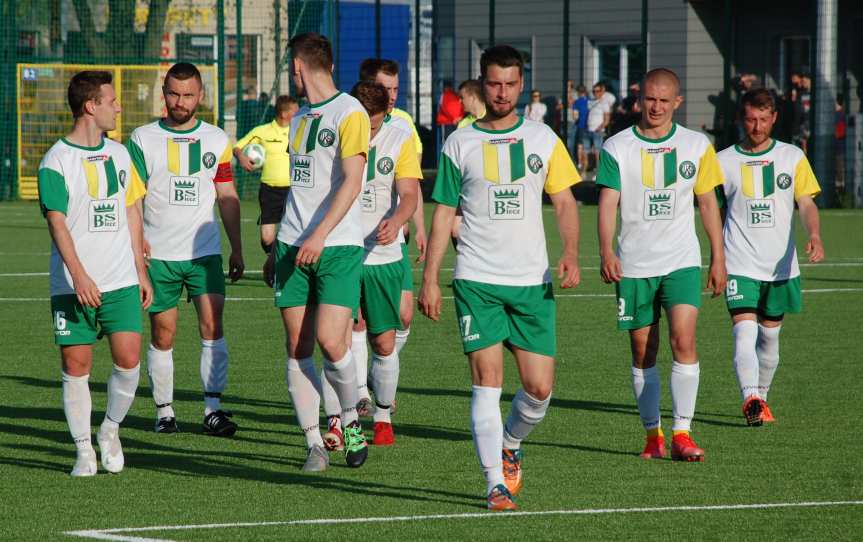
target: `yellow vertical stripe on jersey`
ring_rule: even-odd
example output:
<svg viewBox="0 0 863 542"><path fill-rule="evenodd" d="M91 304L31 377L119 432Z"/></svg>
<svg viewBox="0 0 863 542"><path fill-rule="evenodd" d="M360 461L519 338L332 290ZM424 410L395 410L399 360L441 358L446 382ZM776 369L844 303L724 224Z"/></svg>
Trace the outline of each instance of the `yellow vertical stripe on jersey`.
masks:
<svg viewBox="0 0 863 542"><path fill-rule="evenodd" d="M88 189L88 193L91 198L97 199L99 196L99 177L98 166L86 159L83 159L83 162Z"/></svg>
<svg viewBox="0 0 863 542"><path fill-rule="evenodd" d="M482 144L483 164L483 170L485 179L493 183L497 184L500 182L499 169L499 162L497 146L484 141Z"/></svg>
<svg viewBox="0 0 863 542"><path fill-rule="evenodd" d="M167 144L168 170L176 175L181 175L180 150L180 145L171 138L167 139Z"/></svg>
<svg viewBox="0 0 863 542"><path fill-rule="evenodd" d="M300 122L291 144L294 152L298 153L300 149L305 131L305 128L307 121L306 117L303 117Z"/></svg>
<svg viewBox="0 0 863 542"><path fill-rule="evenodd" d="M639 150L641 154L642 176L642 184L648 188L653 189L655 185L655 165L653 156L644 149Z"/></svg>
<svg viewBox="0 0 863 542"><path fill-rule="evenodd" d="M741 183L743 192L746 197L753 198L755 197L754 192L754 174L753 167L745 164L741 164Z"/></svg>
<svg viewBox="0 0 863 542"><path fill-rule="evenodd" d="M796 165L794 175L794 194L795 200L803 196L809 195L813 197L821 192L819 184L805 154Z"/></svg>

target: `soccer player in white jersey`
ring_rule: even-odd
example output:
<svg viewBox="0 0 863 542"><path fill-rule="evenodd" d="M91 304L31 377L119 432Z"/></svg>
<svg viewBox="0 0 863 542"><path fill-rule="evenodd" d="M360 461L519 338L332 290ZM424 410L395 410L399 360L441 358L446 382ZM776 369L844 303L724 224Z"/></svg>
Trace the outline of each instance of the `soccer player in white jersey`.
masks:
<svg viewBox="0 0 863 542"><path fill-rule="evenodd" d="M722 243L721 219L714 189L724 181L713 147L703 134L685 128L673 122L673 113L684 100L679 94L679 80L672 70L661 68L646 73L641 96L642 118L637 125L610 138L603 144L596 180L601 189L598 221L602 280L616 285L618 329L629 331L632 359L632 384L641 420L647 435L642 458L662 458L666 452L660 421L660 382L656 367L661 309L665 309L669 322L670 341L673 358L670 381L673 409L672 460L703 461L704 451L695 444L690 433L699 382L699 365L696 350L696 323L701 300L701 254L695 228L693 198L697 198L702 221L711 245L711 259L707 284L715 298L725 287L726 274ZM621 228L616 254L613 247L618 205L621 211Z"/></svg>
<svg viewBox="0 0 863 542"><path fill-rule="evenodd" d="M417 161L421 164L422 143L412 118L409 113L396 107L399 89L399 67L397 62L388 59L368 58L361 63L359 71L359 80L378 83L386 89L388 96L388 123L410 131L417 154ZM406 223L399 238L405 270L403 277L400 311L402 326L396 330L396 349L399 354L408 340L414 309L413 278L413 267L408 255L409 227ZM418 253L417 262L425 261L426 239L422 191L418 195L418 204L412 217L415 230L414 237ZM358 321L353 330L351 347L355 360L368 360L367 335L364 322ZM370 411L371 404L367 382L367 364L356 362L360 400L358 407L361 416L367 415Z"/></svg>
<svg viewBox="0 0 863 542"><path fill-rule="evenodd" d="M471 426L475 448L486 479L487 507L492 510L516 510L513 498L522 487L522 442L544 417L550 402L555 370L556 336L555 304L545 240L542 203L543 190L549 195L555 211L564 249L556 269L563 289L579 284L577 206L569 187L581 180L562 141L548 126L520 118L514 109L523 88L523 60L518 50L501 44L484 50L480 62L487 116L449 135L442 152L433 197L436 202L428 253L419 300L420 309L427 317L438 321L441 313L440 266L449 241L456 207L460 206L463 214L453 284L454 297L463 349L470 363L472 377ZM500 401L503 382L503 346L513 351L523 387L516 392L506 424L502 423Z"/></svg>
<svg viewBox="0 0 863 542"><path fill-rule="evenodd" d="M230 437L237 431L237 424L230 419L233 414L221 408L221 396L227 383L229 361L222 320L225 294L219 227L213 212L217 203L231 247L228 266L230 279L235 282L242 276L244 268L240 234L240 208L231 170L231 143L226 133L217 127L197 119L195 113L203 97L203 86L199 71L193 64L177 63L165 75L163 90L167 112L166 118L134 129L128 144L136 175L147 185L148 191L143 203L145 244L149 257L149 275L154 288L154 301L150 308L151 340L147 354L147 368L156 408L156 433L175 433L178 429L173 406L174 345L178 318L178 307L184 287L196 310L201 343L200 373L204 394L203 432L208 435Z"/></svg>
<svg viewBox="0 0 863 542"><path fill-rule="evenodd" d="M324 357L324 376L333 387L341 406L341 421L344 432L346 462L351 467L360 467L367 458L367 445L357 414L357 376L349 346L351 325L359 304L363 251L362 222L359 195L362 188L364 167L369 150L369 118L363 106L353 97L338 91L332 79L332 44L316 32L296 35L290 42L293 80L298 93L310 101L292 119L289 149L292 176L286 211L279 228L276 245L264 268L265 279L275 285L275 304L280 310L287 337L287 383L299 424L306 437L308 456L303 470L318 471L328 468L328 460L318 423L321 387L312 358L316 340Z"/></svg>
<svg viewBox="0 0 863 542"><path fill-rule="evenodd" d="M717 154L727 182L716 191L725 204L724 245L728 275L726 301L733 325L734 351L733 362L743 401L743 415L748 425L758 426L775 420L766 400L779 360L779 334L784 314L800 312L802 304L799 268L796 251L793 219L795 202L809 237L806 246L809 262L814 263L824 260L824 250L820 234L818 209L813 199L821 190L803 150L793 145L777 141L770 136L777 117L774 99L769 91L763 88L747 92L742 99L741 119L746 140Z"/></svg>
<svg viewBox="0 0 863 542"><path fill-rule="evenodd" d="M68 101L75 120L72 131L49 149L39 166L38 183L40 205L51 236L50 287L55 343L60 346L64 412L78 453L71 476L94 476L97 471L96 456L91 443L91 399L88 382L93 362L93 345L103 334L108 336L114 366L107 384L107 408L97 437L103 469L113 473L121 472L125 464L119 436L119 427L131 406L138 385L142 326L140 311L152 302L152 292L143 255L142 219L134 203L145 193L145 188L131 173L131 161L125 147L103 136L116 128L116 116L121 110L113 87L111 73L102 71L82 71L73 76L68 87Z"/></svg>

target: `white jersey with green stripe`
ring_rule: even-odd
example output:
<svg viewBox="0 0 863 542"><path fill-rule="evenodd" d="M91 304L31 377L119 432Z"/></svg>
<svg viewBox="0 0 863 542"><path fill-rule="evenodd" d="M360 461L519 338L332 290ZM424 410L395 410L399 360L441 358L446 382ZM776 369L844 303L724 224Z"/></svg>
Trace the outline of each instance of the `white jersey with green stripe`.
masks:
<svg viewBox="0 0 863 542"><path fill-rule="evenodd" d="M61 139L52 146L41 161L38 173L39 198L42 212L55 211L63 213L78 257L88 275L103 293L138 284L138 280L127 221L126 208L144 194L144 187L132 179L130 156L123 145L106 138L97 147L82 147ZM50 264L50 295L75 294L71 275L55 245L52 241Z"/></svg>
<svg viewBox="0 0 863 542"><path fill-rule="evenodd" d="M370 120L363 106L353 96L339 92L324 102L304 106L294 116L291 123L289 150L291 161L291 187L278 234L278 240L289 245L300 246L315 230L330 208L332 201L345 179L342 163L343 159L360 154L367 156L369 148ZM363 246L362 226L360 205L358 197L342 219L329 233L325 241L325 246Z"/></svg>
<svg viewBox="0 0 863 542"><path fill-rule="evenodd" d="M394 214L399 202L396 182L414 182L413 179L421 179L422 175L412 134L404 120L396 118L388 118L371 141L364 176L364 186L360 197L365 254L364 265L379 265L397 262L402 259L401 245L404 241L402 230L399 228L398 239L389 245L380 245L377 241L378 226L382 220L390 217Z"/></svg>
<svg viewBox="0 0 863 542"><path fill-rule="evenodd" d="M135 172L147 186L148 192L144 202L144 235L150 246L152 258L170 261L184 261L221 253L220 228L214 213L216 198L215 182L231 182L230 166L232 149L229 138L222 129L199 120L193 129L181 131L167 127L161 120L139 127L132 132L128 145Z"/></svg>
<svg viewBox="0 0 863 542"><path fill-rule="evenodd" d="M530 286L551 282L549 269L542 209L542 191L553 194L569 188L581 180L564 145L556 134L544 124L520 118L512 128L504 130L486 130L475 124L457 130L446 139L440 159L438 173L432 197L438 203L452 207L461 206L463 219L460 227L454 278L508 286Z"/></svg>
<svg viewBox="0 0 863 542"><path fill-rule="evenodd" d="M748 152L736 145L723 150L717 155L726 180L719 195L725 199L726 217L724 228L724 246L728 273L765 281L777 281L797 277L800 273L796 251L794 231L794 202L801 197L814 196L820 192L819 184L803 151L796 146L774 140L767 150L757 153Z"/></svg>
<svg viewBox="0 0 863 542"><path fill-rule="evenodd" d="M635 126L611 137L603 145L596 177L596 185L620 191L621 222L617 253L621 260L624 277L645 278L662 276L679 269L701 265L700 247L695 229L694 208L694 195L704 194L723 182L722 174L712 145L704 134L683 127L675 123L665 138L649 139L640 134Z"/></svg>

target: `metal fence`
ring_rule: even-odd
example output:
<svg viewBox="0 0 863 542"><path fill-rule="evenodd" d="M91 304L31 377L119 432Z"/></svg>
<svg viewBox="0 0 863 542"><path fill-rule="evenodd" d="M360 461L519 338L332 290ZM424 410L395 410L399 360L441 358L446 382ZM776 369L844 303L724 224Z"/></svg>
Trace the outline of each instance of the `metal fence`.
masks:
<svg viewBox="0 0 863 542"><path fill-rule="evenodd" d="M532 89L540 90L549 111L545 120L565 138L574 134L566 111L573 94L569 85L606 83L622 104L630 86L650 67L670 66L683 76L686 99L677 116L685 125L708 132L720 148L734 141L739 133L734 125L737 75L751 73L782 95L788 92L792 72L810 72L813 82L808 111L812 135L808 141L818 176L850 195L851 185L860 187L859 201L863 202L863 175L854 164L863 159L854 143L862 127L855 126L855 114L863 112L863 35L856 30L863 22L863 4L850 0L769 0L745 9L740 1L667 0L227 0L0 0L0 199L33 198L32 175L46 146L69 127L62 90L71 73L86 66L105 66L116 74L124 111L120 128L111 136L123 141L130 129L163 115L160 77L174 61L193 61L206 75L206 101L201 114L237 138L271 115L275 96L292 92L285 49L290 36L311 30L328 36L334 45L336 86L347 91L356 82L359 63L366 57L392 58L401 66L398 106L413 115L424 142L423 165L433 168L442 134L435 115L443 87L478 75L481 50L494 43L511 43L525 58L525 92L519 105L525 105ZM843 96L848 132L844 143L832 141L832 104ZM256 192L258 179L243 172L237 176L240 193L248 197ZM828 204L844 203L831 196Z"/></svg>

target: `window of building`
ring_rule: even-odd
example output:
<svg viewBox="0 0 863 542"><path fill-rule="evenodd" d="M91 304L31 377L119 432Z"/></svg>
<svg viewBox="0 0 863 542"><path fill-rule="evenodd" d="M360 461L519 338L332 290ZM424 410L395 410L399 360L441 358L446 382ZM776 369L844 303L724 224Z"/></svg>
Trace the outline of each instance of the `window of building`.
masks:
<svg viewBox="0 0 863 542"><path fill-rule="evenodd" d="M594 46L594 81L590 81L590 85L600 81L605 83L609 91L619 98L626 93L626 89L630 84L641 80L645 72L642 43L628 40L627 42L599 43Z"/></svg>

